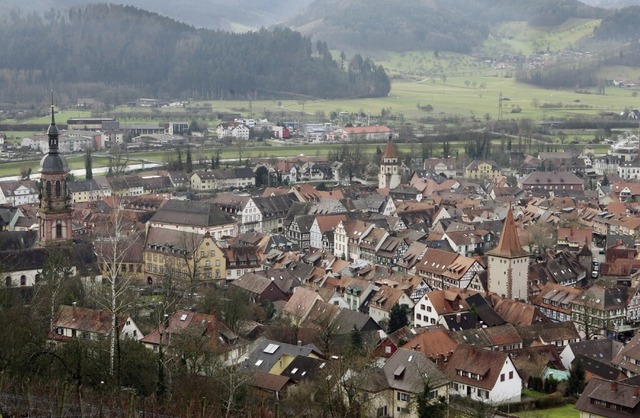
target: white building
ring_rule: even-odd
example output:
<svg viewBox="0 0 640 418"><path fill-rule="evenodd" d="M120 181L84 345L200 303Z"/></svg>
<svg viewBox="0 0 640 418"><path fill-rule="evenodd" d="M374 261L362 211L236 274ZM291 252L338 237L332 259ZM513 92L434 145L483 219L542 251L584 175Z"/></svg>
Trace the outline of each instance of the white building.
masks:
<svg viewBox="0 0 640 418"><path fill-rule="evenodd" d="M506 352L488 350L465 344L459 344L449 360L446 370L448 376L452 381L450 385L450 395L457 395L494 405L510 402L517 402L521 401L522 380L512 361Z"/></svg>

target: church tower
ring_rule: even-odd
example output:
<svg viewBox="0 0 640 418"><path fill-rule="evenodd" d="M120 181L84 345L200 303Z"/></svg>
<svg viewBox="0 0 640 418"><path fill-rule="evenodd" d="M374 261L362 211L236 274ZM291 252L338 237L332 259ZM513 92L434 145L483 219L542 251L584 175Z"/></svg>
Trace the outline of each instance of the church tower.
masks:
<svg viewBox="0 0 640 418"><path fill-rule="evenodd" d="M390 136L384 152L382 155L379 176L379 188L386 188L393 189L399 186L401 182L400 164L396 148Z"/></svg>
<svg viewBox="0 0 640 418"><path fill-rule="evenodd" d="M59 153L59 133L55 121L55 114L52 93L51 118L51 123L47 131L49 149L47 154L42 159L40 163L41 186L40 205L38 215L40 219L39 230L39 241L41 245L60 244L72 241L72 212L71 201L67 185L69 169L66 160Z"/></svg>
<svg viewBox="0 0 640 418"><path fill-rule="evenodd" d="M528 283L529 253L522 248L519 239L513 215L512 209L509 207L498 246L488 252L488 291L509 298L528 300Z"/></svg>

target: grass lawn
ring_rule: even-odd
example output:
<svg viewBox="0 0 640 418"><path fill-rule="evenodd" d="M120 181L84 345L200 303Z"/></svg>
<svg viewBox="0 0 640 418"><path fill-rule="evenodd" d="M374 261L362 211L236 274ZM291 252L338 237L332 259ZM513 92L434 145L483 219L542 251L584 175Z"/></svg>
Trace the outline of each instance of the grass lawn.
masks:
<svg viewBox="0 0 640 418"><path fill-rule="evenodd" d="M524 388L523 391L523 396L536 399L536 398L540 398L546 396L547 394L526 388Z"/></svg>
<svg viewBox="0 0 640 418"><path fill-rule="evenodd" d="M564 406L542 410L523 412L512 413L512 414L522 418L576 418L580 415L578 410L574 409L574 405L564 405Z"/></svg>

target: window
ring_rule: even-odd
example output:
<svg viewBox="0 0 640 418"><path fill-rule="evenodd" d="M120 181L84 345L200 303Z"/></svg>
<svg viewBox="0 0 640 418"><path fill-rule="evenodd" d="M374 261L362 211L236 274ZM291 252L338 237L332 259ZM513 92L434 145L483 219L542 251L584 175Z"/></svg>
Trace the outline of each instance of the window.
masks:
<svg viewBox="0 0 640 418"><path fill-rule="evenodd" d="M25 275L21 275L20 280L20 286L26 286L26 277Z"/></svg>
<svg viewBox="0 0 640 418"><path fill-rule="evenodd" d="M62 224L60 220L58 220L56 224L56 238L63 238L62 229Z"/></svg>
<svg viewBox="0 0 640 418"><path fill-rule="evenodd" d="M60 197L61 195L61 183L60 181L56 181L55 188L55 193L56 197Z"/></svg>
<svg viewBox="0 0 640 418"><path fill-rule="evenodd" d="M411 401L410 400L410 394L402 392L398 392L397 395L397 400L407 402Z"/></svg>
<svg viewBox="0 0 640 418"><path fill-rule="evenodd" d="M416 319L418 320L422 320L422 315L418 313L416 315Z"/></svg>
<svg viewBox="0 0 640 418"><path fill-rule="evenodd" d="M501 382L505 381L505 375L504 373L500 375L500 380Z"/></svg>
<svg viewBox="0 0 640 418"><path fill-rule="evenodd" d="M513 379L513 371L510 371L509 374L509 378L510 380Z"/></svg>
<svg viewBox="0 0 640 418"><path fill-rule="evenodd" d="M11 277L9 276L8 275L5 279L5 286L7 287L11 287L12 283Z"/></svg>

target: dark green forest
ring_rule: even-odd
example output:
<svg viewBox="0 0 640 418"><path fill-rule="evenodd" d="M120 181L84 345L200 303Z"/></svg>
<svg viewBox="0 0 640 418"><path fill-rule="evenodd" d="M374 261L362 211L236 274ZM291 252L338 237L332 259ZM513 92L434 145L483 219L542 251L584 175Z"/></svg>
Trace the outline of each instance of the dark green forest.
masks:
<svg viewBox="0 0 640 418"><path fill-rule="evenodd" d="M116 104L142 96L162 98L245 99L307 97L328 99L337 98L383 96L390 92L390 82L383 68L358 55L339 62L333 59L326 43L312 41L293 30L279 28L239 34L199 29L133 7L102 4L73 9L65 13L53 10L42 16L34 14L23 16L14 13L0 22L0 54L3 58L0 67L0 93L6 102L42 98L43 87L62 89L76 96L105 94L105 101Z"/></svg>
<svg viewBox="0 0 640 418"><path fill-rule="evenodd" d="M634 6L614 11L601 21L601 25L593 31L595 39L605 40L610 39L622 41L635 41L636 44L640 36L640 6Z"/></svg>

